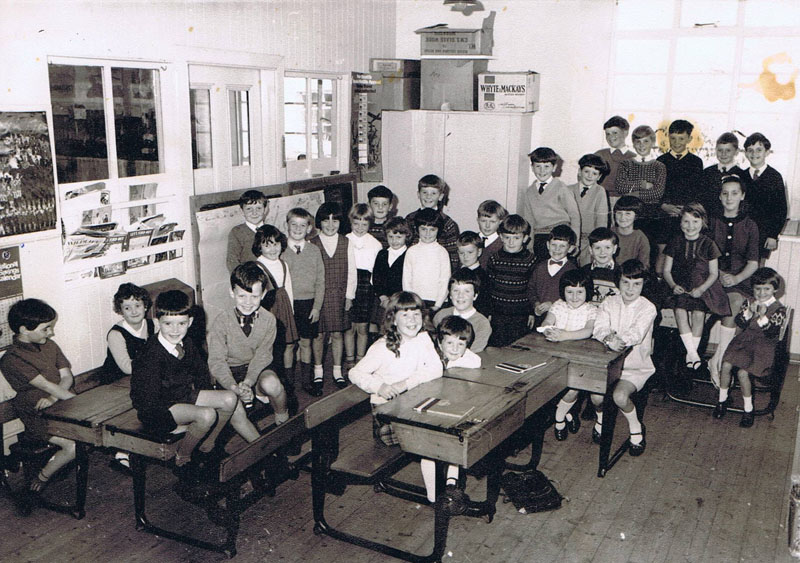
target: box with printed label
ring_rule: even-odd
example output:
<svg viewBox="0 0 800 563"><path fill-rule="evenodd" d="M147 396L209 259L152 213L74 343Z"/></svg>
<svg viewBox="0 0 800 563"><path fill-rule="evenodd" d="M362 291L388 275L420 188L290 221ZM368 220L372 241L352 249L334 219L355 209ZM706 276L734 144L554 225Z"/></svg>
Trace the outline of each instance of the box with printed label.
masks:
<svg viewBox="0 0 800 563"><path fill-rule="evenodd" d="M450 28L445 24L439 24L419 29L415 31L421 38L420 52L421 56L440 55L491 55L493 44L493 27L495 12L491 12L484 20L480 29L458 29Z"/></svg>
<svg viewBox="0 0 800 563"><path fill-rule="evenodd" d="M478 105L479 111L496 112L534 112L539 110L540 74L532 71L523 72L485 72L478 75L478 92L479 96Z"/></svg>

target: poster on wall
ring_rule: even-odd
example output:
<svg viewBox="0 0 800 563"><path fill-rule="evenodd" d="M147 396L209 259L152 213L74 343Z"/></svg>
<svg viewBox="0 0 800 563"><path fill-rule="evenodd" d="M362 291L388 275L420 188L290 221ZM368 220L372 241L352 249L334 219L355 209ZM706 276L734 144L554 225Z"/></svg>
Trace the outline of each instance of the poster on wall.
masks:
<svg viewBox="0 0 800 563"><path fill-rule="evenodd" d="M0 237L50 230L55 228L56 218L54 175L51 149L45 112L0 112Z"/></svg>
<svg viewBox="0 0 800 563"><path fill-rule="evenodd" d="M22 282L19 255L19 247L0 248L0 351L11 346L13 334L8 323L8 311L13 304L23 298Z"/></svg>

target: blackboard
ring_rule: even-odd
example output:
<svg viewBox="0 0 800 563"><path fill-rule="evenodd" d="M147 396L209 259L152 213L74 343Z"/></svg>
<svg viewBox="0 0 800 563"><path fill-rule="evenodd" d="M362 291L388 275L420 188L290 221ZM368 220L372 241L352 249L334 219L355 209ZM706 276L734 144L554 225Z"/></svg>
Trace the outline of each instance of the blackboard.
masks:
<svg viewBox="0 0 800 563"><path fill-rule="evenodd" d="M321 203L325 201L337 201L346 212L353 205L356 189L356 174L344 174L273 185L206 194L190 197L190 204L194 250L194 260L197 284L197 299L205 310L206 318L212 319L225 307L231 303L229 293L230 285L226 259L228 233L236 225L244 221L238 202L240 196L249 189L259 190L270 199L270 208L265 221L286 232L285 213L293 207L305 207L313 216Z"/></svg>

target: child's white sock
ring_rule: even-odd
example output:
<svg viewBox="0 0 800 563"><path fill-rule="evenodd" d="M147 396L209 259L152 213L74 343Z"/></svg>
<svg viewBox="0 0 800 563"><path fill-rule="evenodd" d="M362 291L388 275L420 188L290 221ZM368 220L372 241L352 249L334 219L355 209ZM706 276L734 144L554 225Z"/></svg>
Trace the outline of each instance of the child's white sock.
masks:
<svg viewBox="0 0 800 563"><path fill-rule="evenodd" d="M435 461L428 459L421 459L420 464L423 480L426 490L428 500L432 503L436 501L435 480Z"/></svg>
<svg viewBox="0 0 800 563"><path fill-rule="evenodd" d="M699 347L702 336L695 336L693 335L692 337L694 348L697 351L699 356Z"/></svg>
<svg viewBox="0 0 800 563"><path fill-rule="evenodd" d="M720 388L719 391L719 401L720 403L725 402L728 398L729 389L727 388Z"/></svg>
<svg viewBox="0 0 800 563"><path fill-rule="evenodd" d="M323 366L321 365L314 365L314 378L313 376L314 381L321 381L323 378Z"/></svg>
<svg viewBox="0 0 800 563"><path fill-rule="evenodd" d="M635 407L629 412L622 411L622 413L625 417L629 425L630 433L631 434L630 441L633 444L638 444L642 442L641 428L642 430L641 424L638 419L637 413Z"/></svg>
<svg viewBox="0 0 800 563"><path fill-rule="evenodd" d="M446 485L457 485L459 474L459 467L456 465L449 465L447 469Z"/></svg>
<svg viewBox="0 0 800 563"><path fill-rule="evenodd" d="M342 370L342 369L341 365L334 365L333 368L333 376L335 380L343 379Z"/></svg>
<svg viewBox="0 0 800 563"><path fill-rule="evenodd" d="M560 428L563 428L563 422L568 415L571 421L571 416L568 414L570 409L573 407L576 401L567 402L562 398L557 405L555 415L556 425L561 424Z"/></svg>
<svg viewBox="0 0 800 563"><path fill-rule="evenodd" d="M753 410L753 403L752 396L748 397L743 397L744 405L744 411L747 412L752 412Z"/></svg>
<svg viewBox="0 0 800 563"><path fill-rule="evenodd" d="M683 333L679 335L681 339L687 352L686 357L686 361L689 362L699 361L700 359L697 353L696 347L694 343L694 336L690 333Z"/></svg>

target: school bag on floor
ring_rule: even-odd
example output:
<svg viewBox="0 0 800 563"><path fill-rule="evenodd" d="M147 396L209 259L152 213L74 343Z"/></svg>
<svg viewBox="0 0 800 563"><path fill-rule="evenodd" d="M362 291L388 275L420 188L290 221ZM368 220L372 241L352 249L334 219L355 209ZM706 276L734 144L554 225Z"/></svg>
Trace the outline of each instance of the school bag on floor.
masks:
<svg viewBox="0 0 800 563"><path fill-rule="evenodd" d="M501 477L501 485L506 497L503 502L512 502L517 510L521 513L526 514L554 510L560 508L563 498L555 488L550 480L540 470L529 470L521 473L507 472Z"/></svg>

